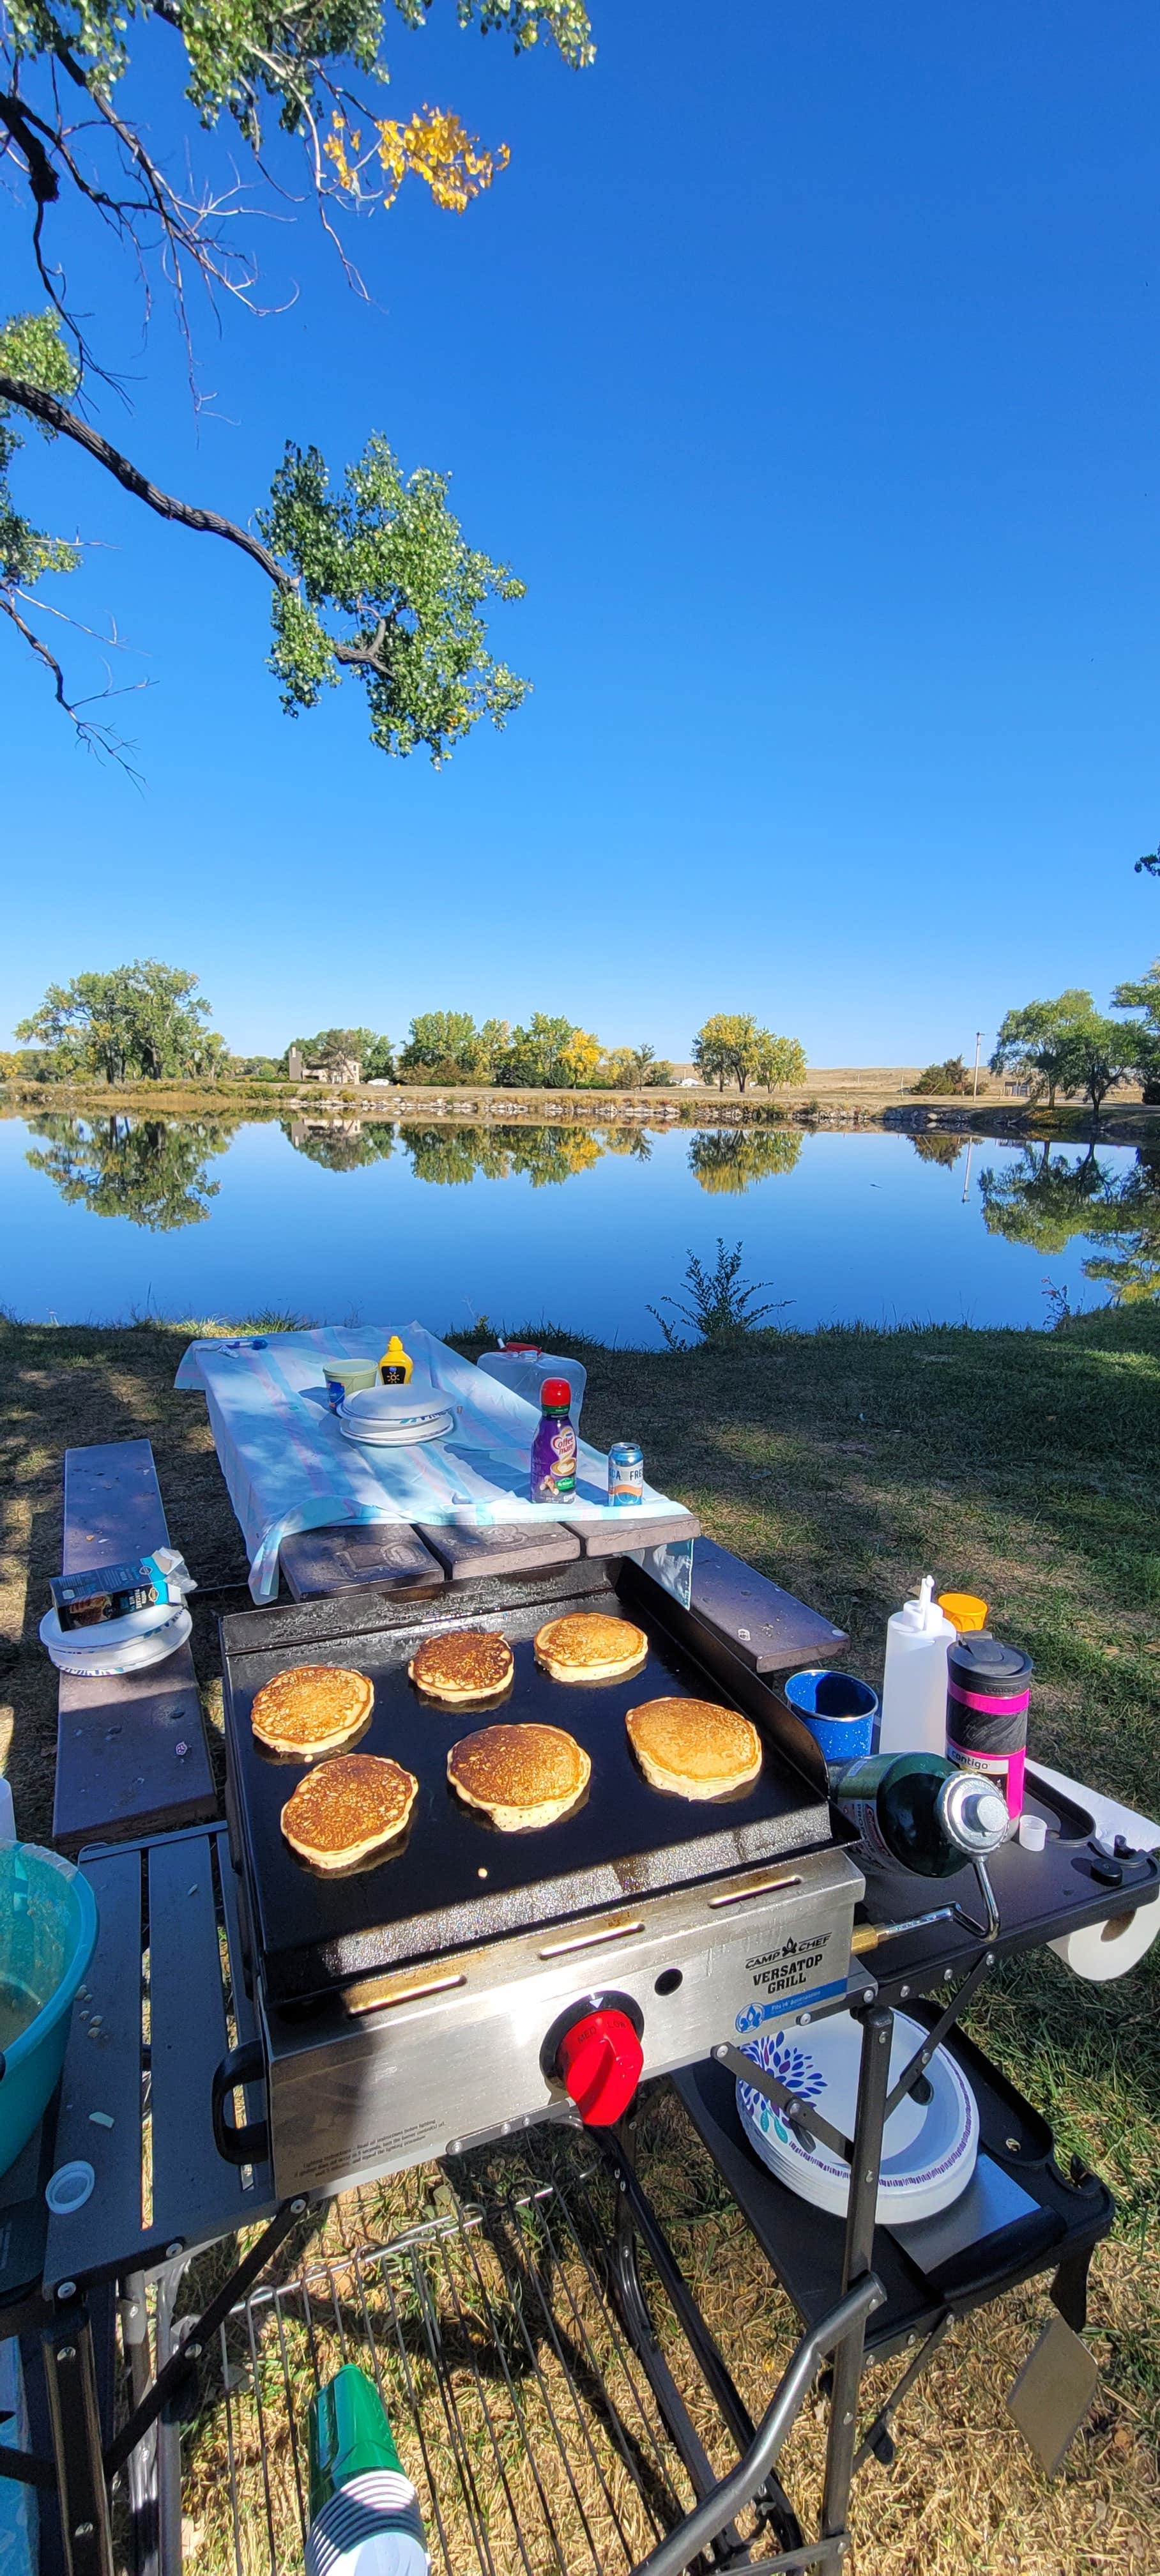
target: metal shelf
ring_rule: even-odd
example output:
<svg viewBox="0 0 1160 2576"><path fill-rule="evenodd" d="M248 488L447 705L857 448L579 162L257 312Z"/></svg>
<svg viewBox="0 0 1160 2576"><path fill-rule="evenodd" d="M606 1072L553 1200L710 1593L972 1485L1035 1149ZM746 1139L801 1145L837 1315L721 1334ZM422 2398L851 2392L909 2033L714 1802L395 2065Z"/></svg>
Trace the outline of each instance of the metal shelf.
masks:
<svg viewBox="0 0 1160 2576"><path fill-rule="evenodd" d="M623 2330L606 2283L601 2215L582 2178L569 2186L540 2182L421 2225L384 2245L357 2243L305 2262L290 2281L253 2290L220 2329L214 2363L203 2372L203 2412L183 2436L183 2511L202 2532L207 2561L245 2576L288 2576L301 2565L306 2511L306 2414L313 2391L346 2361L356 2361L376 2378L406 2469L418 2489L434 2568L446 2576L626 2576L697 2501L641 2364Z"/></svg>

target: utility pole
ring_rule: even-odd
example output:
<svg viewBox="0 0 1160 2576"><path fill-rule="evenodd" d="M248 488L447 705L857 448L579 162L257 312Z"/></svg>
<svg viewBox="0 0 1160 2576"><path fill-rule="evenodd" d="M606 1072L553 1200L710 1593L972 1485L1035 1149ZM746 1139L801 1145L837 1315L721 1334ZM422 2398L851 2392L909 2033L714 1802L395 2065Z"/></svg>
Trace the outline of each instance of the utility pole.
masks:
<svg viewBox="0 0 1160 2576"><path fill-rule="evenodd" d="M976 1040L973 1089L972 1097L977 1099L978 1085L980 1066L980 1054L983 1031L976 1031Z"/></svg>

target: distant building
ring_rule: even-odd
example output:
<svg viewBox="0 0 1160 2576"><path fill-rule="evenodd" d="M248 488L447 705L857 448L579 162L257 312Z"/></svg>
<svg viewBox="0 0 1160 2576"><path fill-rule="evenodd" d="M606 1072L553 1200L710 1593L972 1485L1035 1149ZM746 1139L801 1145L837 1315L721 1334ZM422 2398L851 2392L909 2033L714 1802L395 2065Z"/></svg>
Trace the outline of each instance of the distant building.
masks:
<svg viewBox="0 0 1160 2576"><path fill-rule="evenodd" d="M323 1084L346 1088L360 1085L362 1079L361 1062L353 1057L341 1058L333 1065L324 1067L310 1066L305 1063L300 1047L293 1045L288 1051L287 1063L289 1079L293 1082L314 1081Z"/></svg>

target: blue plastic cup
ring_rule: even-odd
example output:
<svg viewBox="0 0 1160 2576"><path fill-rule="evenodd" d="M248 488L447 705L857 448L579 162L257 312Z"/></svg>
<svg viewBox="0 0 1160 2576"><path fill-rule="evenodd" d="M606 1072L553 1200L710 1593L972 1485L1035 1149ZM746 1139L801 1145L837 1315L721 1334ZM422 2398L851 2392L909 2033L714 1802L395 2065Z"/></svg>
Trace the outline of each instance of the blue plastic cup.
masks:
<svg viewBox="0 0 1160 2576"><path fill-rule="evenodd" d="M814 1668L795 1673L782 1685L787 1703L803 1719L827 1763L855 1759L871 1753L879 1710L879 1697L868 1684L848 1673L828 1668Z"/></svg>
<svg viewBox="0 0 1160 2576"><path fill-rule="evenodd" d="M61 1856L32 1845L13 1844L0 1849L0 2039L3 2043L3 2074L0 2083L0 2172L6 2172L32 2135L58 2081L63 2062L74 1998L89 1964L98 1930L94 1893L83 1875Z"/></svg>

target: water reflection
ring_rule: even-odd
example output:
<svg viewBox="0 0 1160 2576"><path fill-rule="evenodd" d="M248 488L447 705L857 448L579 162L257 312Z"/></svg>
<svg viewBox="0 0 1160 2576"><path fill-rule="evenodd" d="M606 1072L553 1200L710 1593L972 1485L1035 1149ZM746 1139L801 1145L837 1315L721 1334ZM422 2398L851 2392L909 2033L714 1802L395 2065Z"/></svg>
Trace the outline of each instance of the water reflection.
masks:
<svg viewBox="0 0 1160 2576"><path fill-rule="evenodd" d="M936 1164L949 1169L955 1165L962 1150L962 1136L932 1132L919 1132L911 1135L910 1141L916 1154L921 1161Z"/></svg>
<svg viewBox="0 0 1160 2576"><path fill-rule="evenodd" d="M207 1163L227 1150L237 1127L234 1121L131 1119L122 1115L85 1119L49 1114L30 1121L30 1131L47 1140L47 1149L28 1152L27 1163L53 1180L63 1199L99 1215L123 1217L152 1231L167 1232L206 1220L221 1184L208 1178Z"/></svg>
<svg viewBox="0 0 1160 2576"><path fill-rule="evenodd" d="M1123 1302L1160 1297L1160 1150L1141 1148L1131 1166L1101 1158L1094 1147L1079 1155L1043 1144L980 1172L978 1183L986 1231L1050 1258L1079 1237L1090 1247L1083 1274ZM101 1216L121 1217L156 1233L204 1223L220 1187L209 1171L253 1113L244 1119L41 1115L29 1131L43 1141L26 1155L32 1169L50 1178L64 1200ZM400 1158L413 1179L439 1187L524 1178L533 1188L558 1186L612 1156L649 1163L656 1140L643 1128L395 1122L355 1117L277 1122L294 1151L337 1175ZM697 1131L687 1140L687 1169L701 1191L740 1196L757 1182L794 1172L806 1141L800 1129L731 1126ZM962 1153L962 1138L926 1132L909 1139L920 1161L952 1168ZM675 1137L664 1154L684 1152Z"/></svg>
<svg viewBox="0 0 1160 2576"><path fill-rule="evenodd" d="M1025 1147L1018 1162L999 1172L986 1168L979 1176L985 1226L991 1232L1047 1255L1060 1254L1077 1235L1099 1247L1082 1265L1086 1278L1107 1287L1117 1300L1133 1303L1160 1296L1160 1152L1138 1148L1135 1166L1122 1176L1100 1161L1093 1145L1077 1163L1045 1144L1039 1148Z"/></svg>
<svg viewBox="0 0 1160 2576"><path fill-rule="evenodd" d="M803 1141L802 1130L740 1128L705 1131L694 1136L689 1149L689 1168L706 1193L741 1194L756 1180L793 1171L799 1159Z"/></svg>

